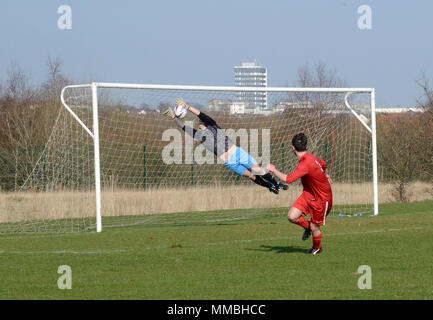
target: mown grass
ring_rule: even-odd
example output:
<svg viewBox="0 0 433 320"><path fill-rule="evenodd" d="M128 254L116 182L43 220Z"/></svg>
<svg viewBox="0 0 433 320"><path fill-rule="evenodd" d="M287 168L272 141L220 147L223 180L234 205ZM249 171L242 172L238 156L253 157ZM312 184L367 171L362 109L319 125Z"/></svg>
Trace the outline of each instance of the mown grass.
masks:
<svg viewBox="0 0 433 320"><path fill-rule="evenodd" d="M100 234L93 233L26 235L0 235L0 299L433 299L433 256L431 252L433 237L433 200L401 205L382 205L380 216L342 217L331 215L324 228L323 253L317 257L305 254L311 246L311 241L301 242L302 229L287 222L284 210L268 216L263 214L251 215L246 220L208 219L189 223L187 219L171 224L168 218L162 223L142 224L119 228L107 228ZM57 286L59 265L69 265L72 270L72 290L60 290ZM360 290L357 284L360 276L357 272L359 265L369 265L372 271L372 289ZM210 218L218 213L209 212Z"/></svg>

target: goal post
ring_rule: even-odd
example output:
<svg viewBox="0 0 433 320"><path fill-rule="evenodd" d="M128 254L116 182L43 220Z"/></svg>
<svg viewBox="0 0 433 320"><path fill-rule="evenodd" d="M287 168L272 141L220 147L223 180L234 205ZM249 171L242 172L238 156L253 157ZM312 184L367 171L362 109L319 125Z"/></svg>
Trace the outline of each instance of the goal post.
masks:
<svg viewBox="0 0 433 320"><path fill-rule="evenodd" d="M299 183L289 186L289 190L274 195L229 171L222 162L196 144L170 120L164 117L161 111L174 103L176 97L183 97L185 101L213 117L230 138L252 154L261 165L271 162L287 173L294 170L297 163L291 152L291 137L298 132L305 132L309 140L308 150L327 160L329 172L335 179L335 212L378 214L378 181L375 100L375 90L371 88L303 88L269 87L201 86L145 84L107 83L95 83L65 86L61 92L62 109L43 154L22 189L35 191L34 197L50 199L61 198L62 209L28 222L32 230L51 230L74 231L86 229L101 232L102 228L154 223L217 221L229 219L246 219L258 216L258 208L263 212L279 212L295 200L301 191ZM266 92L266 105L259 107L251 101L257 92ZM196 118L189 114L184 120L191 126L197 126ZM363 96L363 103L349 101L353 96ZM191 196L185 200L183 196L186 189ZM239 98L239 92L251 100Z"/></svg>
<svg viewBox="0 0 433 320"><path fill-rule="evenodd" d="M93 135L94 145L94 155L95 177L95 184L96 206L96 231L101 233L102 229L102 223L101 210L102 206L101 191L101 183L100 160L99 133L99 125L97 87L96 83L92 83L92 100L93 122L93 129L94 137Z"/></svg>
<svg viewBox="0 0 433 320"><path fill-rule="evenodd" d="M379 211L378 188L378 168L377 161L378 163L377 156L377 142L376 123L376 119L375 96L375 89L371 89L370 96L371 118L372 149L373 181L373 193L374 215L378 215Z"/></svg>
<svg viewBox="0 0 433 320"><path fill-rule="evenodd" d="M94 164L95 186L95 198L96 210L96 231L101 233L102 229L102 225L101 210L102 205L101 192L101 183L100 160L99 137L99 127L98 104L98 96L97 87L98 87L96 83L93 83L89 85L73 85L64 87L61 92L61 101L63 106L72 116L89 135L93 139L94 149ZM78 88L86 88L91 87L92 105L93 130L89 129L84 123L68 105L65 101L65 90L69 89Z"/></svg>

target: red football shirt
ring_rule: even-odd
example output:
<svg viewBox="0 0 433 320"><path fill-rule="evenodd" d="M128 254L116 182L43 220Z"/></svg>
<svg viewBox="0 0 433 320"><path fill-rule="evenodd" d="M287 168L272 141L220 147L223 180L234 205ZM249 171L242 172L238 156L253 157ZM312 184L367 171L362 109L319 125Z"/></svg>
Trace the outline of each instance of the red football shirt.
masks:
<svg viewBox="0 0 433 320"><path fill-rule="evenodd" d="M324 201L332 201L332 192L330 184L325 174L325 171L327 168L325 161L317 157L310 153L305 153L301 158L297 167L291 174L287 175L286 182L291 183L295 181L300 178L303 186L304 192L308 192L316 198L320 199Z"/></svg>

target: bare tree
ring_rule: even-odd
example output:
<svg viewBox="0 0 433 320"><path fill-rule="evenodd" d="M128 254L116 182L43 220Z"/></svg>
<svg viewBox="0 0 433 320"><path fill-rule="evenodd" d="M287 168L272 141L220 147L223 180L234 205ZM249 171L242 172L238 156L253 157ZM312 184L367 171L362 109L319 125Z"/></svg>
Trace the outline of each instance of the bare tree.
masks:
<svg viewBox="0 0 433 320"><path fill-rule="evenodd" d="M417 128L417 138L416 140L419 146L418 159L422 168L422 173L427 180L433 181L433 105L433 90L430 85L426 75L422 74L420 78L416 81L424 93L418 100L418 106L422 108L424 112L418 116L419 120L419 124Z"/></svg>
<svg viewBox="0 0 433 320"><path fill-rule="evenodd" d="M382 167L385 171L388 179L392 182L394 186L392 194L395 199L400 202L409 202L411 194L408 190L409 184L416 178L420 168L420 163L418 157L420 150L416 139L417 135L416 130L419 124L417 115L402 114L394 117L383 115L378 120L378 130L381 134L378 134L378 159Z"/></svg>
<svg viewBox="0 0 433 320"><path fill-rule="evenodd" d="M330 170L336 179L345 173L339 171L338 166L334 164L338 161L339 155L335 154L337 149L341 156L346 151L344 147L336 147L340 142L336 140L335 129L337 122L346 121L351 121L347 115L334 113L335 110L344 110L344 94L340 93L302 92L296 92L289 97L297 108L302 108L302 113L303 120L307 123L315 123L320 117L321 121L320 126L313 126L303 129L306 134L316 138L309 142L310 150L320 153L323 149L327 149L327 146L332 146L330 153L326 155ZM301 66L298 70L296 82L294 84L295 87L319 88L342 87L347 87L347 83L339 77L336 70L329 68L324 62L317 62L312 66L307 63Z"/></svg>
<svg viewBox="0 0 433 320"><path fill-rule="evenodd" d="M42 85L42 89L43 93L47 98L51 99L51 103L60 103L60 94L61 90L64 86L68 85L69 81L67 79L63 74L61 69L62 65L62 62L60 58L53 59L50 56L47 60L46 64L48 72L46 78L46 79Z"/></svg>
<svg viewBox="0 0 433 320"><path fill-rule="evenodd" d="M343 87L347 86L346 81L340 78L337 74L336 69L332 69L328 68L324 62L318 62L314 64L313 68L307 63L301 66L298 70L296 85L302 87Z"/></svg>
<svg viewBox="0 0 433 320"><path fill-rule="evenodd" d="M393 118L389 116L381 116L378 120L378 154L381 167L385 170L385 176L393 182L394 186L393 194L395 199L398 201L406 202L410 200L410 194L408 191L408 187L411 182L415 180L425 181L429 182L433 181L433 93L429 86L429 82L423 73L420 78L416 81L424 93L418 100L418 106L422 108L424 112L416 114L403 114Z"/></svg>
<svg viewBox="0 0 433 320"><path fill-rule="evenodd" d="M326 88L347 87L347 82L339 77L335 69L331 69L322 62L318 62L312 67L307 63L302 66L298 69L297 79L295 85L297 87L311 87ZM297 92L294 96L295 100L314 104L316 109L323 108L327 105L329 106L336 103L341 100L341 94L329 93L312 93L314 92L302 93Z"/></svg>
<svg viewBox="0 0 433 320"><path fill-rule="evenodd" d="M46 78L41 87L41 97L43 101L43 108L40 109L39 113L41 129L42 133L46 140L51 132L56 118L61 107L60 95L63 87L69 84L68 79L62 74L62 62L60 58L52 59L54 58L49 57L46 62L47 72Z"/></svg>
<svg viewBox="0 0 433 320"><path fill-rule="evenodd" d="M27 167L26 165L32 156L32 150L30 142L34 137L37 125L33 114L39 99L38 92L29 85L28 79L23 70L13 63L8 71L8 78L0 102L0 109L2 114L1 125L3 129L1 134L2 150L2 159L6 165L9 164L9 174L13 174L13 189L17 189L23 174L27 172Z"/></svg>
<svg viewBox="0 0 433 320"><path fill-rule="evenodd" d="M8 71L8 77L0 92L0 160L3 164L0 174L0 183L4 189L17 190L25 179L30 173L35 163L40 156L44 146L51 132L60 107L60 90L67 82L60 69L61 63L59 59L53 60L48 58L48 75L46 81L39 87L33 87L24 71L17 64L12 63Z"/></svg>
<svg viewBox="0 0 433 320"><path fill-rule="evenodd" d="M418 105L425 109L425 111L433 111L433 90L430 86L429 81L425 73L422 73L418 80L416 80L416 82L422 90L423 91L423 95L418 100Z"/></svg>

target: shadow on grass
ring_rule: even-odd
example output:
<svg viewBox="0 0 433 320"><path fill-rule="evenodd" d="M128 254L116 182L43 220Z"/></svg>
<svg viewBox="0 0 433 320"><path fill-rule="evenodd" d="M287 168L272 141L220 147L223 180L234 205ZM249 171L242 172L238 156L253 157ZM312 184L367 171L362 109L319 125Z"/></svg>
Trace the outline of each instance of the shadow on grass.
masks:
<svg viewBox="0 0 433 320"><path fill-rule="evenodd" d="M269 252L273 251L277 253L295 253L299 252L303 253L307 253L308 249L302 247L288 246L275 246L263 245L259 247L261 248L253 249L249 249L247 250L261 251L265 252Z"/></svg>

